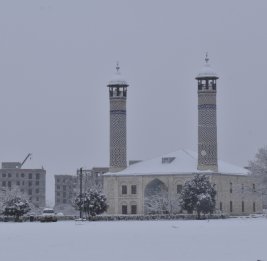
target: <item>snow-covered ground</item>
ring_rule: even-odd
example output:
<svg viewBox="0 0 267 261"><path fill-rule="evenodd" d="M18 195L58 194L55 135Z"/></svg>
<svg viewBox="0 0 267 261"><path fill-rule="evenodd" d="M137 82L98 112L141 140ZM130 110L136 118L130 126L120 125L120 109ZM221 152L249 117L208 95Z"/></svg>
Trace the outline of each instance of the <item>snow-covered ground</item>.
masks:
<svg viewBox="0 0 267 261"><path fill-rule="evenodd" d="M267 261L267 218L235 218L234 219L202 221L139 221L111 222L83 222L82 226L73 221L69 221L53 223L0 223L0 261L100 261L126 261L130 260L139 261L178 261L253 261L262 260Z"/></svg>

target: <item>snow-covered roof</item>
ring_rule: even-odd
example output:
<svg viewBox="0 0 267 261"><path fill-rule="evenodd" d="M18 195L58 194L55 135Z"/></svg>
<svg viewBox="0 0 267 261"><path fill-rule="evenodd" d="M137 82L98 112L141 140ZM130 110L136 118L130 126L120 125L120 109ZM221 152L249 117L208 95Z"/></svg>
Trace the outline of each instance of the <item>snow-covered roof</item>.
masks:
<svg viewBox="0 0 267 261"><path fill-rule="evenodd" d="M206 53L205 63L199 74L196 77L196 79L211 77L212 78L216 78L217 80L218 76L214 70L212 68L209 63L209 59Z"/></svg>
<svg viewBox="0 0 267 261"><path fill-rule="evenodd" d="M128 86L128 84L126 80L125 80L121 74L119 64L117 63L116 71L115 73L112 77L110 81L109 81L107 86L109 87L110 86L118 86L116 85Z"/></svg>
<svg viewBox="0 0 267 261"><path fill-rule="evenodd" d="M161 175L180 174L205 173L211 173L214 171L201 171L197 169L197 161L198 163L197 153L187 150L180 150L175 152L148 160L137 163L130 166L124 170L118 173L107 173L103 175L107 175L143 175ZM218 173L222 174L235 175L247 175L248 171L246 169L218 160Z"/></svg>

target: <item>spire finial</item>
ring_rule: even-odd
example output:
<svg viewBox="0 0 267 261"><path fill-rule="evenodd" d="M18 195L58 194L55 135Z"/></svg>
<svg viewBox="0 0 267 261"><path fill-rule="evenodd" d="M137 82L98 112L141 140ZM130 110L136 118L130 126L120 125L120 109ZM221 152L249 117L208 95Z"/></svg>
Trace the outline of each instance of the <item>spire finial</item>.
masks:
<svg viewBox="0 0 267 261"><path fill-rule="evenodd" d="M119 63L119 61L117 61L116 66L117 73L119 73L120 68Z"/></svg>
<svg viewBox="0 0 267 261"><path fill-rule="evenodd" d="M207 65L209 61L208 55L208 52L206 52L205 61Z"/></svg>

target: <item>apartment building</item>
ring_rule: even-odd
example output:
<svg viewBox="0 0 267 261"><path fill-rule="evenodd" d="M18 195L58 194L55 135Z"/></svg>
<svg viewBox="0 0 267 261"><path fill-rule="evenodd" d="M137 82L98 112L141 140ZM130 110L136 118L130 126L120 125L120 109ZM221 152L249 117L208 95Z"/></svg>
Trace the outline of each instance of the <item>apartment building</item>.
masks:
<svg viewBox="0 0 267 261"><path fill-rule="evenodd" d="M46 172L43 168L37 169L23 169L21 162L3 162L0 171L0 187L2 192L9 191L13 189L17 189L32 203L39 208L45 207L46 203Z"/></svg>

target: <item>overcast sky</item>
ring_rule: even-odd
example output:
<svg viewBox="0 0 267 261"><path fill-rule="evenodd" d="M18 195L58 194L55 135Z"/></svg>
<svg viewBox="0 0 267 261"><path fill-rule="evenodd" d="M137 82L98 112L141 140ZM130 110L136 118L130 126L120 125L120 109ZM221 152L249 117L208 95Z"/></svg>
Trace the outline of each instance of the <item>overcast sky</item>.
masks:
<svg viewBox="0 0 267 261"><path fill-rule="evenodd" d="M196 1L184 0L137 0L133 1L121 0L89 0L0 0L0 117L1 121L0 136L0 161L22 161L30 151L34 156L24 167L44 167L47 171L48 200L53 198L53 174L74 174L78 167L109 166L109 101L107 83L115 71L116 61L120 61L121 71L129 83L127 104L128 148L128 159L147 159L183 148L197 151L197 83L195 77L203 66L205 53L209 51L210 63L219 75L217 100L218 154L221 159L241 166L247 165L248 160L253 158L258 148L266 144L267 124L266 120L267 104L267 28L267 1L226 0L222 1L208 0Z"/></svg>

